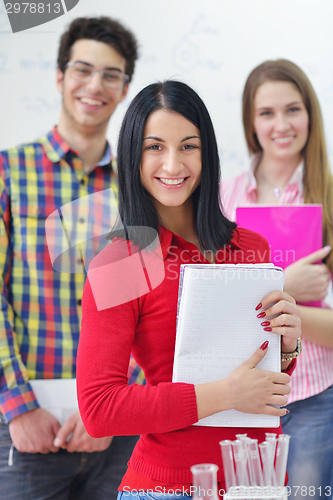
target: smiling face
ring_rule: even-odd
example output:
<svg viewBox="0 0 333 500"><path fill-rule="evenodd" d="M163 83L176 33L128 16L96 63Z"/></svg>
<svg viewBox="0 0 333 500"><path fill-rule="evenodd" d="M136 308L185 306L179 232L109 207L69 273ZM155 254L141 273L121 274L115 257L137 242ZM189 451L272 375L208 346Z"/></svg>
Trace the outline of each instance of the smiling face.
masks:
<svg viewBox="0 0 333 500"><path fill-rule="evenodd" d="M147 120L144 130L141 166L141 181L143 186L150 195L155 206L159 212L164 211L166 207L171 210L181 207L186 208L193 192L200 184L202 167L201 152L201 142L199 129L179 113L167 110L161 109L151 113Z"/></svg>
<svg viewBox="0 0 333 500"><path fill-rule="evenodd" d="M59 90L63 95L63 99L60 119L59 123L60 127L67 130L67 138L70 131L93 132L100 130L106 131L108 122L117 105L125 98L128 88L128 83L125 87L116 90L105 87L102 82L101 73L95 72L89 82L83 83L72 78L68 67L63 74L59 68L57 71L57 86ZM72 47L71 52L70 62L83 62L92 66L97 69L118 69L122 72L125 72L125 60L117 51L107 44L93 40L82 39L75 42Z"/></svg>
<svg viewBox="0 0 333 500"><path fill-rule="evenodd" d="M286 160L297 159L300 161L303 149L307 142L309 131L309 117L301 95L296 86L292 83L281 81L267 81L259 86L256 93L254 101L254 129L258 140L263 150L263 154L266 159L282 159Z"/></svg>

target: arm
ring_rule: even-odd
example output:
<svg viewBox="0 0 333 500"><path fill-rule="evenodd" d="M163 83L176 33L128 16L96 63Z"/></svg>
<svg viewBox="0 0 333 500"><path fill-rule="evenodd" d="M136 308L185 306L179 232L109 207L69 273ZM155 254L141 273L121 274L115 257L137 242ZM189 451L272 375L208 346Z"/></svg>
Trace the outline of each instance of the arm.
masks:
<svg viewBox="0 0 333 500"><path fill-rule="evenodd" d="M130 355L135 336L140 310L139 300L135 299L124 304L100 311L96 307L88 276L82 297L82 319L77 361L77 382L79 409L84 424L89 434L95 437L118 435L131 435L167 432L189 426L197 421L197 413L194 389L190 384L173 384L169 382L163 382L153 385L148 383L144 386L135 384L127 385L127 374ZM162 366L168 358L163 351L160 356ZM157 352L148 345L149 356L152 361L151 354ZM175 407L182 408L182 412L174 412Z"/></svg>
<svg viewBox="0 0 333 500"><path fill-rule="evenodd" d="M327 294L328 288L330 284L330 274L326 264L314 264L327 256L330 251L330 247L326 247L296 262L285 269L286 276L285 291L291 295L299 302L315 301L324 299ZM299 308L301 313L302 329L302 335L305 339L320 345L333 348L333 311L329 309L300 305Z"/></svg>
<svg viewBox="0 0 333 500"><path fill-rule="evenodd" d="M272 404L283 405L287 403L286 395L291 391L287 385L290 380L289 374L254 369L256 365L266 352L259 348L252 357L233 372L227 379L194 386L190 384L163 382L156 385L136 386L127 386L126 371L132 344L135 340L135 330L139 315L138 301L133 301L107 310L97 311L88 279L83 296L83 315L77 366L78 397L81 416L88 433L96 437L109 435L162 433L181 429L193 424L200 418L225 410L232 409L252 413L262 413L283 416L286 409L274 408ZM296 320L296 306L292 305L290 315L297 324L289 328L294 338L299 337L299 324ZM152 354L145 351L148 357Z"/></svg>
<svg viewBox="0 0 333 500"><path fill-rule="evenodd" d="M333 348L333 310L329 309L313 307L299 306L302 324L302 337L314 343L327 347Z"/></svg>
<svg viewBox="0 0 333 500"><path fill-rule="evenodd" d="M196 385L195 387L198 411L198 418L203 418L218 412L233 409L246 413L259 414L265 414L277 416L282 416L286 414L286 409L277 407L287 405L287 396L290 392L290 387L287 385L290 381L290 376L285 373L278 373L256 369L256 365L261 361L267 352L268 346L264 343L250 358L231 373L226 379L214 382Z"/></svg>
<svg viewBox="0 0 333 500"><path fill-rule="evenodd" d="M40 408L28 380L27 370L21 359L19 347L14 329L14 309L9 301L10 293L10 275L12 263L12 256L10 238L11 217L10 208L10 197L5 181L5 176L9 168L5 156L0 154L0 353L0 377L1 381L0 394L0 410L9 424L9 429L14 446L21 452L35 453L40 452L59 451L53 447L54 436L60 426L59 422L48 412Z"/></svg>
<svg viewBox="0 0 333 500"><path fill-rule="evenodd" d="M30 385L28 383L28 377L26 369L21 359L17 338L14 331L14 311L9 299L10 293L9 286L12 258L9 238L11 221L10 208L10 199L5 183L5 168L0 154L0 350L1 354L0 359L0 378L1 382L0 393L0 410L7 421L39 406Z"/></svg>

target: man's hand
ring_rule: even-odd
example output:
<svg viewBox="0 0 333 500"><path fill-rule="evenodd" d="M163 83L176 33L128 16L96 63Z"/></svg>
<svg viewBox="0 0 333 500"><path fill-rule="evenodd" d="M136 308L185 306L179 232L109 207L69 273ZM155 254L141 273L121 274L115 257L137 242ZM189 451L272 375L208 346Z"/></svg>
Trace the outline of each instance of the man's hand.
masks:
<svg viewBox="0 0 333 500"><path fill-rule="evenodd" d="M9 424L9 430L14 446L18 451L28 453L39 453L46 454L50 452L56 453L60 449L53 444L55 436L60 428L60 423L55 417L46 410L42 408L37 408L12 419Z"/></svg>
<svg viewBox="0 0 333 500"><path fill-rule="evenodd" d="M69 452L93 452L106 450L110 445L112 441L112 437L96 438L89 436L83 425L79 412L77 411L76 413L72 414L58 431L54 443L54 447L60 447L67 450Z"/></svg>
<svg viewBox="0 0 333 500"><path fill-rule="evenodd" d="M300 259L293 264L285 268L286 280L285 279L284 291L290 295L299 303L303 303L321 300L327 295L330 281L330 274L328 268L325 264L314 264L317 262L325 258L332 249L328 246Z"/></svg>

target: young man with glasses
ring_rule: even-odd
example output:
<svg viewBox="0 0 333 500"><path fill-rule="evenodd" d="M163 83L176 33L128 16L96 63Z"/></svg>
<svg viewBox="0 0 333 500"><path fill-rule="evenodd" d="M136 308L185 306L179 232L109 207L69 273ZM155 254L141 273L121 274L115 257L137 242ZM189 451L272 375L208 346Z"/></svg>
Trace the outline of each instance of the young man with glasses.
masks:
<svg viewBox="0 0 333 500"><path fill-rule="evenodd" d="M46 409L40 406L29 379L67 379L74 378L81 317L81 300L86 269L81 252L74 256L74 267L57 269L51 258L52 252L46 243L45 224L52 213L59 213L79 199L92 199L95 193L109 193L111 188L115 196L107 196L109 205L105 210L115 213L117 189L113 157L105 137L109 120L117 106L126 96L137 56L137 42L132 33L118 22L106 17L94 18L81 18L74 20L61 38L58 56L57 86L63 97L58 126L37 142L0 152L0 440L1 500L42 500L46 499L105 500L116 498L116 491L137 438L133 436L93 439L85 431L78 411L72 413L62 423ZM130 375L131 381L142 381L142 374L136 366ZM91 238L94 252L99 251L104 238ZM92 363L99 362L92 357Z"/></svg>

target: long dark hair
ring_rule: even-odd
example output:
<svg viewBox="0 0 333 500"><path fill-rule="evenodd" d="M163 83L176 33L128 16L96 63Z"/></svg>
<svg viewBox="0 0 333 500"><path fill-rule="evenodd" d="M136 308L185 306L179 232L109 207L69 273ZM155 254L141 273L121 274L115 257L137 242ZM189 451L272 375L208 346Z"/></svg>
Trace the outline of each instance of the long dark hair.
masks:
<svg viewBox="0 0 333 500"><path fill-rule="evenodd" d="M155 110L164 109L179 113L196 126L200 132L202 148L202 170L201 183L192 195L196 227L199 243L203 250L215 252L229 242L236 224L225 218L220 209L219 189L220 177L220 166L216 139L212 123L208 112L201 98L188 86L181 82L169 80L163 82L151 84L143 89L132 101L125 115L120 132L118 146L119 206L119 212L123 226L128 232L127 236L142 248L149 243L131 228L141 226L150 227L158 231L159 225L159 215L149 195L142 186L140 175L140 169L144 128L149 115Z"/></svg>

